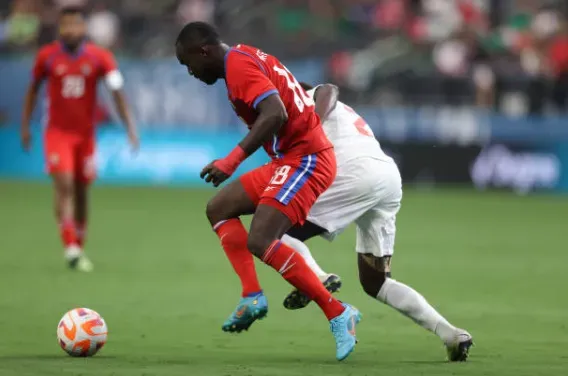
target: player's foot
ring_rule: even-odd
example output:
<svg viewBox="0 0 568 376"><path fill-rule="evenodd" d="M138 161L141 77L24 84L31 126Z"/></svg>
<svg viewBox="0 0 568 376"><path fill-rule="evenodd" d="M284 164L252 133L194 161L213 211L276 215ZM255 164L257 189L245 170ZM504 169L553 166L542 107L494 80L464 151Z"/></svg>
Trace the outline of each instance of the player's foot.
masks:
<svg viewBox="0 0 568 376"><path fill-rule="evenodd" d="M73 269L84 272L91 272L93 269L93 264L78 246L69 246L65 251L65 258L70 268Z"/></svg>
<svg viewBox="0 0 568 376"><path fill-rule="evenodd" d="M469 350L473 345L473 340L471 335L466 331L462 329L457 329L456 333L454 337L451 342L445 344L447 350L448 360L452 362L462 362L467 360L469 354Z"/></svg>
<svg viewBox="0 0 568 376"><path fill-rule="evenodd" d="M341 315L331 320L330 321L330 328L335 338L336 344L336 358L340 361L344 360L354 349L357 342L355 328L361 319L361 313L354 307L348 304L343 303L345 310Z"/></svg>
<svg viewBox="0 0 568 376"><path fill-rule="evenodd" d="M88 257L84 254L79 258L79 259L77 263L76 264L76 270L83 272L92 272L94 268L93 264Z"/></svg>
<svg viewBox="0 0 568 376"><path fill-rule="evenodd" d="M226 332L236 332L238 333L249 328L255 321L264 318L267 314L268 310L268 306L266 298L262 292L254 296L242 298L235 310L222 326L222 330Z"/></svg>
<svg viewBox="0 0 568 376"><path fill-rule="evenodd" d="M311 301L309 297L300 291L295 289L289 294L288 294L284 300L283 304L285 308L291 310L295 310L303 308L307 306ZM341 279L338 275L332 274L328 274L324 281L322 281L327 290L331 293L338 292L342 285Z"/></svg>

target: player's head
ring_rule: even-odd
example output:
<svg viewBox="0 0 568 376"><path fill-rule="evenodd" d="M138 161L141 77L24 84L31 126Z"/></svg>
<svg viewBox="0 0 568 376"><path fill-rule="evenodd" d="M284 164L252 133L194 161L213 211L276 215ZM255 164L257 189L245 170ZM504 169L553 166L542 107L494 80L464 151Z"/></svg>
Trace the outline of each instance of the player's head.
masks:
<svg viewBox="0 0 568 376"><path fill-rule="evenodd" d="M72 49L78 47L85 38L87 30L84 11L78 7L65 7L60 11L59 20L59 35L62 42L68 47Z"/></svg>
<svg viewBox="0 0 568 376"><path fill-rule="evenodd" d="M300 82L300 86L306 91L313 89L313 86L309 84L304 82Z"/></svg>
<svg viewBox="0 0 568 376"><path fill-rule="evenodd" d="M224 77L224 53L219 35L215 27L204 22L192 22L185 25L179 34L176 41L176 54L178 59L181 64L187 67L189 74L204 82L209 85L213 84L220 78Z"/></svg>

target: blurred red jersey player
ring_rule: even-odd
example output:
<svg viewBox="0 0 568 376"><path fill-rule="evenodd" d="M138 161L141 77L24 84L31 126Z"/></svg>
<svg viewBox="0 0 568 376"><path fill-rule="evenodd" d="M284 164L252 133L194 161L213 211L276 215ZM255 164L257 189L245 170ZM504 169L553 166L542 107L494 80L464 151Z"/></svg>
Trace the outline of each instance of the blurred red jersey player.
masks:
<svg viewBox="0 0 568 376"><path fill-rule="evenodd" d="M59 40L45 46L39 52L36 58L32 74L32 79L25 100L21 130L22 145L27 151L31 146L30 119L36 103L39 90L43 81L47 81L47 119L44 137L45 154L47 171L52 177L56 194L55 214L60 226L60 233L65 249L65 257L71 267L84 271L92 271L92 265L82 251L86 232L88 188L89 184L95 177L94 155L95 151L95 131L94 122L97 99L97 84L102 78L111 91L119 113L127 127L129 139L133 148L138 148L138 137L122 91L123 79L111 52L86 41L86 24L82 9L69 7L62 10L59 17Z"/></svg>
<svg viewBox="0 0 568 376"><path fill-rule="evenodd" d="M208 203L206 213L210 223L219 237L223 248L241 282L242 298L236 309L224 323L222 329L228 332L238 332L248 329L253 322L266 316L268 305L257 278L252 254L280 273L285 280L310 297L318 304L330 322L331 329L336 341L336 356L339 361L345 359L355 346L355 325L360 316L356 309L333 298L301 256L279 240L289 229L304 222L311 207L317 199L333 182L336 172L336 163L332 145L324 133L312 99L278 59L256 48L244 45L231 47L221 42L215 27L202 22L194 22L186 25L180 33L176 42L176 52L179 62L186 67L192 76L210 85L221 79L225 80L229 99L236 113L248 126L249 132L237 146L224 158L212 162L203 169L201 176L216 187L233 174L241 162L263 145L273 161L249 172L221 189ZM238 216L254 214L248 235Z"/></svg>

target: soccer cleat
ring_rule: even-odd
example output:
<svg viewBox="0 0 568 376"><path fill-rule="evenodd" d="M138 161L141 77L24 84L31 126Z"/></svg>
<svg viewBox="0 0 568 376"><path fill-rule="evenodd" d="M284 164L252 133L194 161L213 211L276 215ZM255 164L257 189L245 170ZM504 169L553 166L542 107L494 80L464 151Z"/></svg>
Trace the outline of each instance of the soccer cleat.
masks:
<svg viewBox="0 0 568 376"><path fill-rule="evenodd" d="M348 304L342 303L345 308L343 313L330 321L330 328L335 339L336 343L336 356L337 360L341 361L348 357L349 355L354 349L357 342L355 329L357 324L360 322L362 315L356 308Z"/></svg>
<svg viewBox="0 0 568 376"><path fill-rule="evenodd" d="M283 303L285 308L291 310L295 310L303 308L307 306L311 301L309 297L300 291L295 288L291 293L287 295ZM338 292L342 285L340 277L334 274L329 274L326 279L323 283L327 290L331 293Z"/></svg>
<svg viewBox="0 0 568 376"><path fill-rule="evenodd" d="M84 272L91 272L93 269L93 265L92 263L78 246L69 246L65 251L65 258L70 268Z"/></svg>
<svg viewBox="0 0 568 376"><path fill-rule="evenodd" d="M256 295L251 297L245 297L241 299L236 309L224 323L221 329L226 332L235 332L239 333L244 330L246 331L256 320L263 319L267 314L268 310L268 306L266 298L262 292L261 292Z"/></svg>
<svg viewBox="0 0 568 376"><path fill-rule="evenodd" d="M466 361L469 355L469 350L473 345L473 340L471 335L466 331L459 328L452 342L445 344L449 361L454 362L462 362Z"/></svg>
<svg viewBox="0 0 568 376"><path fill-rule="evenodd" d="M79 271L84 272L92 272L94 268L93 263L89 260L87 256L83 254L79 259L76 264L75 268Z"/></svg>

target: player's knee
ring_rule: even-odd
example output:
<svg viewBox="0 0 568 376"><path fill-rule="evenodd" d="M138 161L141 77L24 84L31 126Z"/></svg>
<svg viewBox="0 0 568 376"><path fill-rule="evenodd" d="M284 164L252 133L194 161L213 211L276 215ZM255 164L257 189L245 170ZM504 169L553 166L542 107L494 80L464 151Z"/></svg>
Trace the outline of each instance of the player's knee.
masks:
<svg viewBox="0 0 568 376"><path fill-rule="evenodd" d="M262 234L256 233L251 232L248 237L247 246L251 253L260 258L261 258L265 251L270 245L273 240L268 238Z"/></svg>
<svg viewBox="0 0 568 376"><path fill-rule="evenodd" d="M207 203L206 210L206 215L208 219L212 226L213 226L222 221L228 219L223 216L223 203L214 197Z"/></svg>
<svg viewBox="0 0 568 376"><path fill-rule="evenodd" d="M360 282L362 287L366 294L373 298L376 298L385 281L390 275L390 273L381 272L377 272L370 276L366 276L360 275Z"/></svg>
<svg viewBox="0 0 568 376"><path fill-rule="evenodd" d="M75 193L74 191L74 187L72 183L65 180L64 180L57 183L56 188L58 196L62 199L72 199Z"/></svg>

